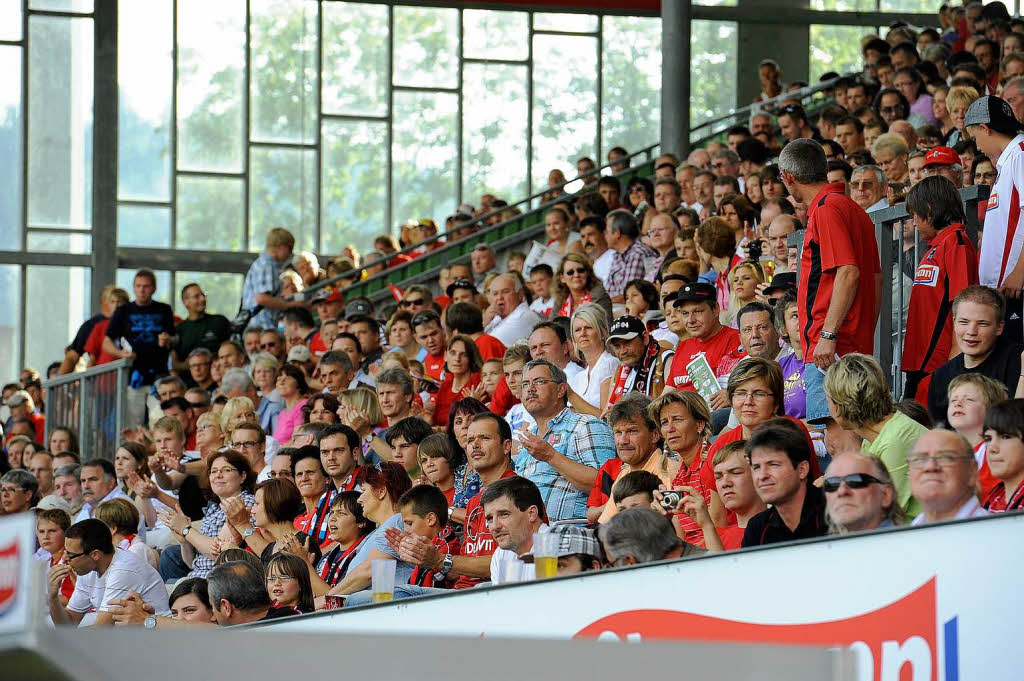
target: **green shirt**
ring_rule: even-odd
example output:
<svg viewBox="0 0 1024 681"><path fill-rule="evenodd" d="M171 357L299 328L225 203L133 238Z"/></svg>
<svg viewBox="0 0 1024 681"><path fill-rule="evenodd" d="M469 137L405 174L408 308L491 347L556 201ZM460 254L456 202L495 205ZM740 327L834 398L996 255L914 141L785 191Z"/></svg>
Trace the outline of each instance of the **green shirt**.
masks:
<svg viewBox="0 0 1024 681"><path fill-rule="evenodd" d="M907 453L917 438L926 433L928 429L897 410L882 428L877 438L865 446L863 450L880 458L887 466L897 493L897 499L909 518L916 517L921 511L920 505L911 493L908 474Z"/></svg>

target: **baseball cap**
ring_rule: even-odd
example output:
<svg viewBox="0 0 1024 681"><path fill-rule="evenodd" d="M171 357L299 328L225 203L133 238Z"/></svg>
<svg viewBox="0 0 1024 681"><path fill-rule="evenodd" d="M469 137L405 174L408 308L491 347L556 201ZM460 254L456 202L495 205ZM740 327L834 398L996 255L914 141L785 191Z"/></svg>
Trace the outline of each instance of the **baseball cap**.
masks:
<svg viewBox="0 0 1024 681"><path fill-rule="evenodd" d="M947 146L939 146L931 149L926 152L923 167L961 165L961 160L958 154L951 148Z"/></svg>
<svg viewBox="0 0 1024 681"><path fill-rule="evenodd" d="M470 290L474 295L479 293L473 281L463 278L455 281L447 286L446 293L449 298L451 298L455 290L461 289Z"/></svg>
<svg viewBox="0 0 1024 681"><path fill-rule="evenodd" d="M1009 103L997 96L990 95L981 97L973 102L966 111L964 119L964 126L986 124L996 132L1009 135L1015 135L1024 131L1024 127L1015 117Z"/></svg>
<svg viewBox="0 0 1024 681"><path fill-rule="evenodd" d="M68 514L69 518L74 518L74 514L70 505L66 500L53 493L42 498L36 506L37 510L61 510Z"/></svg>
<svg viewBox="0 0 1024 681"><path fill-rule="evenodd" d="M578 554L582 554L600 560L602 555L600 545L594 531L577 525L557 525L550 528L550 533L559 535L559 543L557 551L557 557L563 557ZM535 562L531 551L519 557L526 563Z"/></svg>
<svg viewBox="0 0 1024 681"><path fill-rule="evenodd" d="M677 302L707 302L711 304L715 304L717 300L717 291L713 285L703 282L692 282L686 284L677 291Z"/></svg>
<svg viewBox="0 0 1024 681"><path fill-rule="evenodd" d="M642 336L646 330L646 326L639 318L629 315L624 315L619 317L615 320L610 328L610 332L607 341L614 339L629 340Z"/></svg>
<svg viewBox="0 0 1024 681"><path fill-rule="evenodd" d="M287 355L287 361L304 363L312 360L312 355L308 347L304 345L296 345L290 349Z"/></svg>
<svg viewBox="0 0 1024 681"><path fill-rule="evenodd" d="M325 287L314 292L311 302L314 304L322 302L335 302L344 303L344 298L339 291Z"/></svg>
<svg viewBox="0 0 1024 681"><path fill-rule="evenodd" d="M797 286L796 273L793 272L776 273L772 279L770 285L764 289L765 294L769 294L776 291L796 290Z"/></svg>
<svg viewBox="0 0 1024 681"><path fill-rule="evenodd" d="M373 315L373 307L369 301L360 299L356 299L347 304L344 310L344 315L346 319L357 316Z"/></svg>

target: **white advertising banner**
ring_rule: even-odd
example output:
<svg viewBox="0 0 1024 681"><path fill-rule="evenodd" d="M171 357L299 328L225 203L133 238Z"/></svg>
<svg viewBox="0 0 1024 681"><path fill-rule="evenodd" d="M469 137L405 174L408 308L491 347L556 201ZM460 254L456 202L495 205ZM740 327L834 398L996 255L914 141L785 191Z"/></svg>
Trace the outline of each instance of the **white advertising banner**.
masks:
<svg viewBox="0 0 1024 681"><path fill-rule="evenodd" d="M36 550L34 513L23 513L18 515L0 517L0 634L22 631L28 627L33 610L32 603L39 600L38 594L34 595L32 574L33 554Z"/></svg>
<svg viewBox="0 0 1024 681"><path fill-rule="evenodd" d="M1024 560L1024 515L1014 514L919 528L903 528L869 535L811 541L783 547L757 549L521 584L513 584L296 618L267 626L282 630L323 632L437 634L473 636L581 638L628 641L669 639L846 646L858 653L862 681L964 681L1020 678L1021 648L1017 619L1024 599L1020 573Z"/></svg>

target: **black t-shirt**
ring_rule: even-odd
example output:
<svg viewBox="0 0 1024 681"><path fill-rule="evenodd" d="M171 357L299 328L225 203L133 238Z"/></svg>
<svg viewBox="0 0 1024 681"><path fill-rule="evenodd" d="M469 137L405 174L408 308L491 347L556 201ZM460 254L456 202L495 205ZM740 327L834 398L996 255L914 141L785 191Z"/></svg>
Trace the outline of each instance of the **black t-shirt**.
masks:
<svg viewBox="0 0 1024 681"><path fill-rule="evenodd" d="M795 531L790 531L774 506L756 515L747 522L742 542L743 547L766 545L808 538L823 536L829 532L824 516L825 510L824 491L812 485L808 485L799 523Z"/></svg>
<svg viewBox="0 0 1024 681"><path fill-rule="evenodd" d="M1011 396L1014 394L1021 374L1021 353L1024 348L1021 344L1009 341L999 336L989 357L976 367L967 368L964 363L964 354L958 355L937 369L933 374L928 393L928 409L935 423L943 423L947 422L948 397L948 388L951 381L957 376L968 373L976 373L986 376L1003 384Z"/></svg>
<svg viewBox="0 0 1024 681"><path fill-rule="evenodd" d="M184 320L177 325L177 334L179 338L177 349L178 357L184 361L192 350L200 347L209 349L215 356L221 343L229 338L231 331L229 319L221 315L204 314L199 320Z"/></svg>
<svg viewBox="0 0 1024 681"><path fill-rule="evenodd" d="M95 325L106 318L101 314L97 314L87 320L81 325L74 338L67 348L81 355L85 354L85 345Z"/></svg>
<svg viewBox="0 0 1024 681"><path fill-rule="evenodd" d="M158 378L168 373L167 365L169 352L169 347L159 347L158 342L159 333L165 332L173 336L175 332L173 312L170 306L164 303L154 301L142 308L133 301L119 307L114 313L107 329L106 335L116 342L121 338L126 338L136 356L132 367L142 375L142 385L150 385Z"/></svg>

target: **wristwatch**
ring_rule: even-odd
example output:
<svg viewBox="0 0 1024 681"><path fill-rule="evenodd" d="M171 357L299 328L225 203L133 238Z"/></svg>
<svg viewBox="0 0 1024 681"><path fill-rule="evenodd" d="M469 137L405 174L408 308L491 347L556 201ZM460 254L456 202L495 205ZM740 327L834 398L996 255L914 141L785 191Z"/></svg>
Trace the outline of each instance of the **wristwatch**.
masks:
<svg viewBox="0 0 1024 681"><path fill-rule="evenodd" d="M182 530L181 535L183 537L187 537L188 533L190 532L192 528L192 524L189 524Z"/></svg>
<svg viewBox="0 0 1024 681"><path fill-rule="evenodd" d="M252 527L250 527L241 534L242 538L245 539L251 536L256 532L256 528Z"/></svg>
<svg viewBox="0 0 1024 681"><path fill-rule="evenodd" d="M143 626L147 629L155 629L157 626L157 617L154 615L149 615L144 621Z"/></svg>
<svg viewBox="0 0 1024 681"><path fill-rule="evenodd" d="M447 553L442 563L441 567L433 577L434 580L438 582L443 581L452 568L453 566L453 558L451 553Z"/></svg>
<svg viewBox="0 0 1024 681"><path fill-rule="evenodd" d="M824 340L833 341L837 340L838 335L834 332L823 330L820 333L820 338Z"/></svg>

